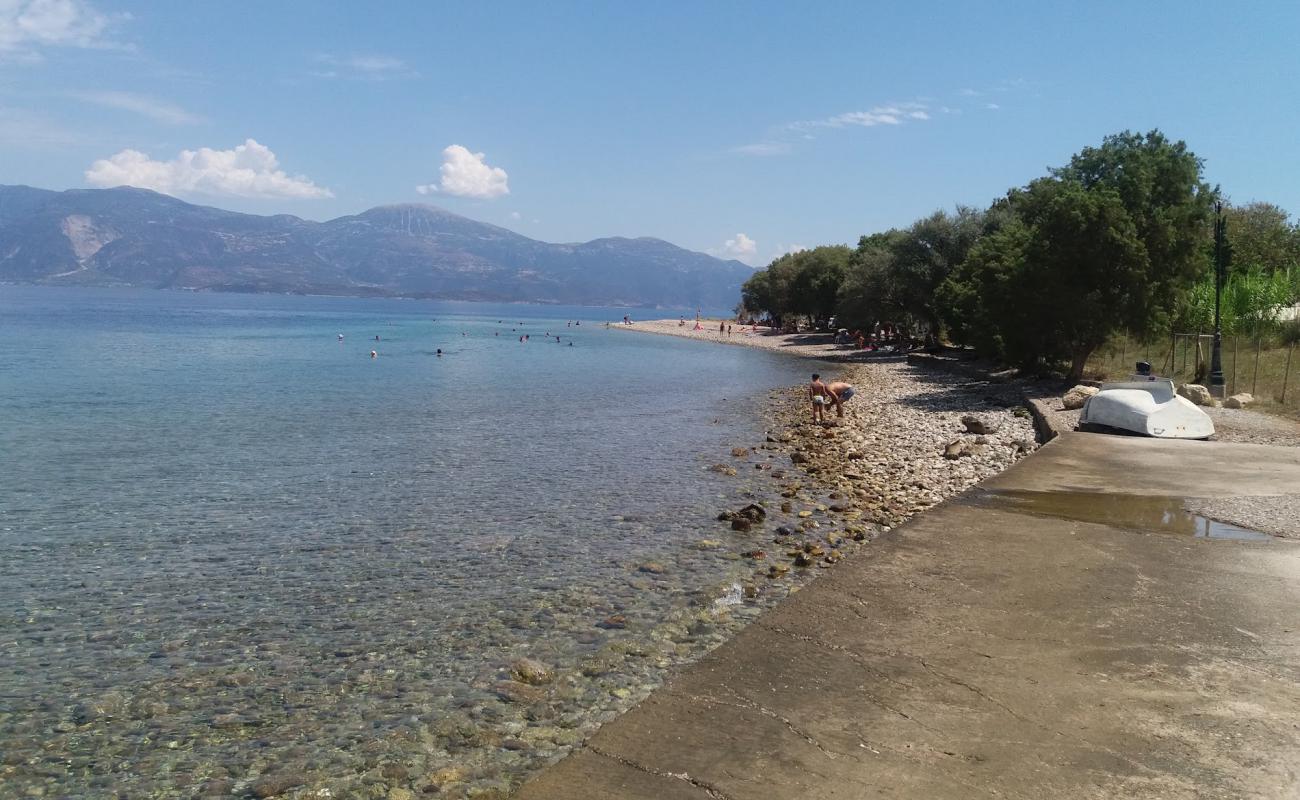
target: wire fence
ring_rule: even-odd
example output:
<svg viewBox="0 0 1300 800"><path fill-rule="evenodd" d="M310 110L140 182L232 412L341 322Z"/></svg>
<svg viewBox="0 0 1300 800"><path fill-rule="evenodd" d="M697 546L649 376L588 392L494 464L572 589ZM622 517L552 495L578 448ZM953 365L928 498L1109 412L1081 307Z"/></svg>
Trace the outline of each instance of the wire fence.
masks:
<svg viewBox="0 0 1300 800"><path fill-rule="evenodd" d="M1296 344L1279 345L1264 337L1235 335L1222 337L1221 364L1225 380L1225 394L1251 393L1258 401L1275 403L1293 410L1300 408L1300 358L1295 355ZM1208 386L1214 335L1207 333L1175 333L1162 340L1139 341L1126 337L1117 337L1098 351L1089 363L1089 374L1100 379L1116 379L1132 374L1136 361L1147 361L1157 374L1173 379L1177 383L1200 383Z"/></svg>

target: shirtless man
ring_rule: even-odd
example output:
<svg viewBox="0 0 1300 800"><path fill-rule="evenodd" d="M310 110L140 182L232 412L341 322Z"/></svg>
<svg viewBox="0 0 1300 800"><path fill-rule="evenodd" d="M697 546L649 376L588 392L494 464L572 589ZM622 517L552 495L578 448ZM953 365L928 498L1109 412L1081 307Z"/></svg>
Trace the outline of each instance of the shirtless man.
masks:
<svg viewBox="0 0 1300 800"><path fill-rule="evenodd" d="M831 383L826 387L830 398L836 409L838 419L843 417L843 404L852 398L857 393L852 385L842 381L837 381Z"/></svg>
<svg viewBox="0 0 1300 800"><path fill-rule="evenodd" d="M825 422L824 410L826 405L831 402L829 388L821 380L819 374L813 373L811 382L809 386L809 396L812 408L813 423Z"/></svg>

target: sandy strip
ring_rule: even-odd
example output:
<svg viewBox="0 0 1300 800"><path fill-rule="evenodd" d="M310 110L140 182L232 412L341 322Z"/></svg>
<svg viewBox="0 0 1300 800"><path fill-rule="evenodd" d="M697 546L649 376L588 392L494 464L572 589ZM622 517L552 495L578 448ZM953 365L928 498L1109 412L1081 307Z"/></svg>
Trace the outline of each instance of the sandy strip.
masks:
<svg viewBox="0 0 1300 800"><path fill-rule="evenodd" d="M628 331L673 336L709 342L753 347L805 357L821 359L844 359L851 355L865 356L865 352L830 344L828 340L828 334L816 333L782 334L761 326L754 332L753 328L730 322L732 330L730 335L719 333L719 324L724 321L717 319L701 319L702 330L695 330L693 320L686 320L684 327L679 320L663 320L637 321L630 325L619 323L610 323L611 328Z"/></svg>

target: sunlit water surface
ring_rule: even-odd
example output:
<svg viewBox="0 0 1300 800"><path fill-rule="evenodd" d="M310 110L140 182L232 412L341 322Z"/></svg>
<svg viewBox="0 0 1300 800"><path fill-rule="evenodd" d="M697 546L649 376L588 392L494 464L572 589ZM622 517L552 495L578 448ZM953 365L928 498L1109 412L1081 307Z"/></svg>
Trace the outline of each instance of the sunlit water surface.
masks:
<svg viewBox="0 0 1300 800"><path fill-rule="evenodd" d="M269 774L300 782L288 795L382 797L386 791L502 792L650 689L666 668L715 645L747 610L726 587L745 569L730 549L697 545L721 533L711 517L744 490L746 479L709 472L734 444L762 440L757 408L769 389L802 380L803 365L772 354L606 329L624 310L471 305L412 301L0 287L0 754L0 796L179 797L238 794ZM508 666L521 655L537 658L557 670L552 685L511 697ZM638 570L649 561L665 566L660 574Z"/></svg>

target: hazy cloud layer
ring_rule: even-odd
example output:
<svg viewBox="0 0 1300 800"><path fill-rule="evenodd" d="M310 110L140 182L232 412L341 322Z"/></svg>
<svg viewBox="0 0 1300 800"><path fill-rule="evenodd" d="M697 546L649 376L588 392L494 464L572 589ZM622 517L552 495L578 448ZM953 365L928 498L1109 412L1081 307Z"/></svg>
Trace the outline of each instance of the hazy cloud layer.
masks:
<svg viewBox="0 0 1300 800"><path fill-rule="evenodd" d="M356 54L341 56L330 54L322 54L315 59L320 68L310 72L312 76L323 78L348 78L370 80L385 80L418 77L418 73L403 60L389 56L377 54Z"/></svg>
<svg viewBox="0 0 1300 800"><path fill-rule="evenodd" d="M423 195L438 192L455 196L483 199L492 199L509 193L508 176L504 169L487 165L484 153L475 153L458 144L453 144L442 150L443 162L440 169L440 183L416 186L416 191Z"/></svg>
<svg viewBox="0 0 1300 800"><path fill-rule="evenodd" d="M53 46L94 47L113 46L103 37L113 20L83 0L0 0L0 60L39 61L38 48Z"/></svg>
<svg viewBox="0 0 1300 800"><path fill-rule="evenodd" d="M203 122L202 118L192 114L173 104L144 95L120 91L103 91L99 92L77 93L72 95L86 102L110 108L132 112L169 125L191 125Z"/></svg>
<svg viewBox="0 0 1300 800"><path fill-rule="evenodd" d="M315 184L304 176L290 176L280 169L277 157L270 149L250 138L243 144L229 150L200 149L183 151L171 161L157 161L142 152L126 149L108 158L95 161L85 173L85 179L90 185L104 187L127 185L174 195L194 194L256 198L281 198L314 199L333 197L332 191Z"/></svg>

